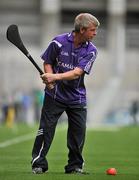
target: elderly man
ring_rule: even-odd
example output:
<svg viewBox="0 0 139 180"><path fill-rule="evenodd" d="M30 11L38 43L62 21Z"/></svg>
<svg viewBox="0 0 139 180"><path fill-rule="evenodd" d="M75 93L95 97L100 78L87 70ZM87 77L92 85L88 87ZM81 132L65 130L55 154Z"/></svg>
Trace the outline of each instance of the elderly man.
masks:
<svg viewBox="0 0 139 180"><path fill-rule="evenodd" d="M51 145L55 132L55 130L58 120L64 111L66 112L68 119L67 146L69 150L68 157L68 162L65 168L65 173L77 173L82 174L84 173L83 169L84 161L82 155L83 148L85 140L87 108L86 107L86 91L84 83L84 78L85 74L89 74L97 55L97 50L91 41L95 37L97 33L97 29L100 24L96 17L91 14L87 13L80 13L75 19L74 25L74 29L71 33L67 33L56 36L50 43L48 47L41 57L44 61L44 69L45 73L41 77L44 83L46 84L44 101L42 111L38 133L35 140L34 146L32 152L32 172L38 174L43 173L48 170L48 164L46 156Z"/></svg>

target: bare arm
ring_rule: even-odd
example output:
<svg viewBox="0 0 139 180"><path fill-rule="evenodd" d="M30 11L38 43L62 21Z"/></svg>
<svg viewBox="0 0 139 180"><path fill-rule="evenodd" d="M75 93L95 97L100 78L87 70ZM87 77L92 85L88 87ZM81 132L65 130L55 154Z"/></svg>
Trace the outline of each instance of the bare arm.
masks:
<svg viewBox="0 0 139 180"><path fill-rule="evenodd" d="M53 72L52 65L50 64L43 63L44 71L45 73L49 73L53 74ZM50 90L54 88L54 82L50 83L52 82L49 83L48 81L43 80L43 84L44 82L48 88L49 90L50 88Z"/></svg>
<svg viewBox="0 0 139 180"><path fill-rule="evenodd" d="M41 76L43 80L49 83L50 83L60 80L73 80L79 78L84 72L83 70L77 67L75 69L64 73L50 74L52 73L46 73Z"/></svg>
<svg viewBox="0 0 139 180"><path fill-rule="evenodd" d="M43 63L44 71L46 73L53 73L52 65L50 64Z"/></svg>
<svg viewBox="0 0 139 180"><path fill-rule="evenodd" d="M57 80L73 80L78 78L83 74L83 70L79 68L74 68L76 69L63 73L55 74L56 81Z"/></svg>

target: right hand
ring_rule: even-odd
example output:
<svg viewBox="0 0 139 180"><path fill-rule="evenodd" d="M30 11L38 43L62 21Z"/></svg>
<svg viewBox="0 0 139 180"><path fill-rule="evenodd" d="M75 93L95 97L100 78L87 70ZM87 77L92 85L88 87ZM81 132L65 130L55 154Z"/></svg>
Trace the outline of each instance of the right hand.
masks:
<svg viewBox="0 0 139 180"><path fill-rule="evenodd" d="M55 83L45 83L48 89L50 90L54 89Z"/></svg>

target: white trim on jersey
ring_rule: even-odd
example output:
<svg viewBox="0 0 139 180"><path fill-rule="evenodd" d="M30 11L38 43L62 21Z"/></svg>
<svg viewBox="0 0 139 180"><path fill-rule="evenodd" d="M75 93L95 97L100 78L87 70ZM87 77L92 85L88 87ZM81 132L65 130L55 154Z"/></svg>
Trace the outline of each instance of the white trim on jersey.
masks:
<svg viewBox="0 0 139 180"><path fill-rule="evenodd" d="M55 43L59 46L57 47L60 47L62 46L62 44L55 40L51 41Z"/></svg>

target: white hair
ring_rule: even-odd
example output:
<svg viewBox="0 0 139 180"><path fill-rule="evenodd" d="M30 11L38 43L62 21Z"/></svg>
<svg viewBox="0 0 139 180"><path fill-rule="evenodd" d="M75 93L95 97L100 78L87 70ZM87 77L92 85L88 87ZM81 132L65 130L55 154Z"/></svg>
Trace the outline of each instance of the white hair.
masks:
<svg viewBox="0 0 139 180"><path fill-rule="evenodd" d="M75 31L80 31L81 26L82 27L85 28L89 27L89 26L91 23L95 25L97 28L100 24L100 23L96 17L89 13L82 13L78 15L77 15L74 22L74 27Z"/></svg>

